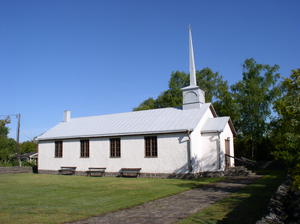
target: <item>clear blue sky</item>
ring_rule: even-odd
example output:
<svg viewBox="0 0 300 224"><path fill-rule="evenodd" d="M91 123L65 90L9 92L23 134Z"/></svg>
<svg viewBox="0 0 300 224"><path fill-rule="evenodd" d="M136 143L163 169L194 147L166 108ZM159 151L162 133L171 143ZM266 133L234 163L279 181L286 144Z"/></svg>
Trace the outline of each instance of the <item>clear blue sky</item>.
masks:
<svg viewBox="0 0 300 224"><path fill-rule="evenodd" d="M22 113L21 136L22 141L35 137L63 120L63 110L70 109L74 117L130 111L147 97L155 97L167 88L170 75L173 70L188 71L188 24L192 25L197 70L207 66L218 72L232 84L241 78L242 64L246 58L253 57L258 63L277 64L281 66L280 73L284 76L288 76L291 69L300 68L300 46L299 42L300 32L300 1L197 1L163 1L157 0L84 1L69 0L29 1L1 0L0 5L0 91L1 97L0 114ZM11 120L11 136L15 137L15 120Z"/></svg>

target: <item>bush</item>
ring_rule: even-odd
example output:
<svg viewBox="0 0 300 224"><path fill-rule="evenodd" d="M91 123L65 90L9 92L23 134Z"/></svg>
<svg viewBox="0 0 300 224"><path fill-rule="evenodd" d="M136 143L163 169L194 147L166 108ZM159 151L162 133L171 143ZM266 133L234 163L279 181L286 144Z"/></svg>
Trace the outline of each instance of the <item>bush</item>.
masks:
<svg viewBox="0 0 300 224"><path fill-rule="evenodd" d="M36 166L36 163L32 161L22 161L22 166L32 166L30 167Z"/></svg>
<svg viewBox="0 0 300 224"><path fill-rule="evenodd" d="M294 169L291 170L292 179L293 183L292 184L292 188L295 192L296 191L300 190L300 164L297 164Z"/></svg>
<svg viewBox="0 0 300 224"><path fill-rule="evenodd" d="M0 166L4 167L17 166L19 165L17 160L9 160L7 161L0 161Z"/></svg>

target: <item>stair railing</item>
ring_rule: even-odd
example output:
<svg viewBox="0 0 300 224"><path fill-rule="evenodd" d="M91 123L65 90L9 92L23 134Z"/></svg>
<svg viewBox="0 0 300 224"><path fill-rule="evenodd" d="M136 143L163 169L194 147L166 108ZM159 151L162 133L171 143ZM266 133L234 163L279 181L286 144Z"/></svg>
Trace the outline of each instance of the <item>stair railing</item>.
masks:
<svg viewBox="0 0 300 224"><path fill-rule="evenodd" d="M245 157L241 157L241 158L233 156L226 154L224 155L231 158L233 158L237 161L241 162L243 164L252 166L256 166L257 164L257 162L246 158Z"/></svg>

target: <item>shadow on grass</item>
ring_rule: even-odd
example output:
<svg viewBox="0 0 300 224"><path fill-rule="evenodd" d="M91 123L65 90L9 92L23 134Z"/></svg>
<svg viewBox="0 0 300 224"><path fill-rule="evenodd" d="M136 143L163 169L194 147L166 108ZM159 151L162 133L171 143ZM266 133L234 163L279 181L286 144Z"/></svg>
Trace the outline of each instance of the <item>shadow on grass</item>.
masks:
<svg viewBox="0 0 300 224"><path fill-rule="evenodd" d="M193 223L204 224L250 224L254 223L267 213L267 208L270 198L276 190L278 186L282 183L285 174L281 171L266 171L264 172L260 172L260 174L265 174L264 176L246 187L239 190L237 189L228 189L228 192L237 192L232 194L228 197L217 202L202 210L198 213L193 215L179 223L189 224ZM219 190L226 191L226 189L220 189L216 188L211 190Z"/></svg>
<svg viewBox="0 0 300 224"><path fill-rule="evenodd" d="M249 177L245 176L247 177L242 177L234 178L236 177L217 178L219 179L214 178L214 181L210 181L206 179L205 180L206 183L203 183L203 180L196 181L187 183L182 183L178 184L178 186L186 188L196 189L203 190L210 192L224 192L233 193L238 191L242 188L246 186L244 185L252 183L258 179L260 178L258 177Z"/></svg>
<svg viewBox="0 0 300 224"><path fill-rule="evenodd" d="M271 197L283 180L283 176L277 173L257 181L255 184L252 184L239 192L235 197L227 199L229 203L233 205L234 208L221 220L216 223L222 224L229 223L233 224L234 223L242 223L247 224L254 223L258 220L264 215L266 214L269 201Z"/></svg>
<svg viewBox="0 0 300 224"><path fill-rule="evenodd" d="M194 179L181 179L181 183L175 184L178 186L187 189L187 188L192 189L199 188L204 189L202 188L206 187L211 184L222 181L226 178L222 177L216 177L212 178L208 177L202 177L204 178Z"/></svg>

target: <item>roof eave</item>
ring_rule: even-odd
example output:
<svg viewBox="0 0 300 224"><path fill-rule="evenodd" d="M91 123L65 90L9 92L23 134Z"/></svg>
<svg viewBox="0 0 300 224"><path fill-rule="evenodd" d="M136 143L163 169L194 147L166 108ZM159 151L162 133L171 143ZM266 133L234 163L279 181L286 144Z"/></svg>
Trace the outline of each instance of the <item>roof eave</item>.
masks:
<svg viewBox="0 0 300 224"><path fill-rule="evenodd" d="M162 134L181 133L183 133L189 131L194 131L191 129L177 129L179 130L174 130L156 131L135 132L127 133L110 133L106 134L90 135L85 135L67 136L61 136L44 138L42 137L36 139L39 141L56 140L63 139L72 139L89 138L106 137L125 136L144 135Z"/></svg>
<svg viewBox="0 0 300 224"><path fill-rule="evenodd" d="M224 131L222 130L204 130L206 131L201 131L201 134L205 134L214 133L220 133Z"/></svg>
<svg viewBox="0 0 300 224"><path fill-rule="evenodd" d="M229 118L228 122L234 137L238 134L237 133L235 129L232 121L230 117Z"/></svg>
<svg viewBox="0 0 300 224"><path fill-rule="evenodd" d="M214 117L218 117L218 116L214 108L212 103L211 102L209 107Z"/></svg>

